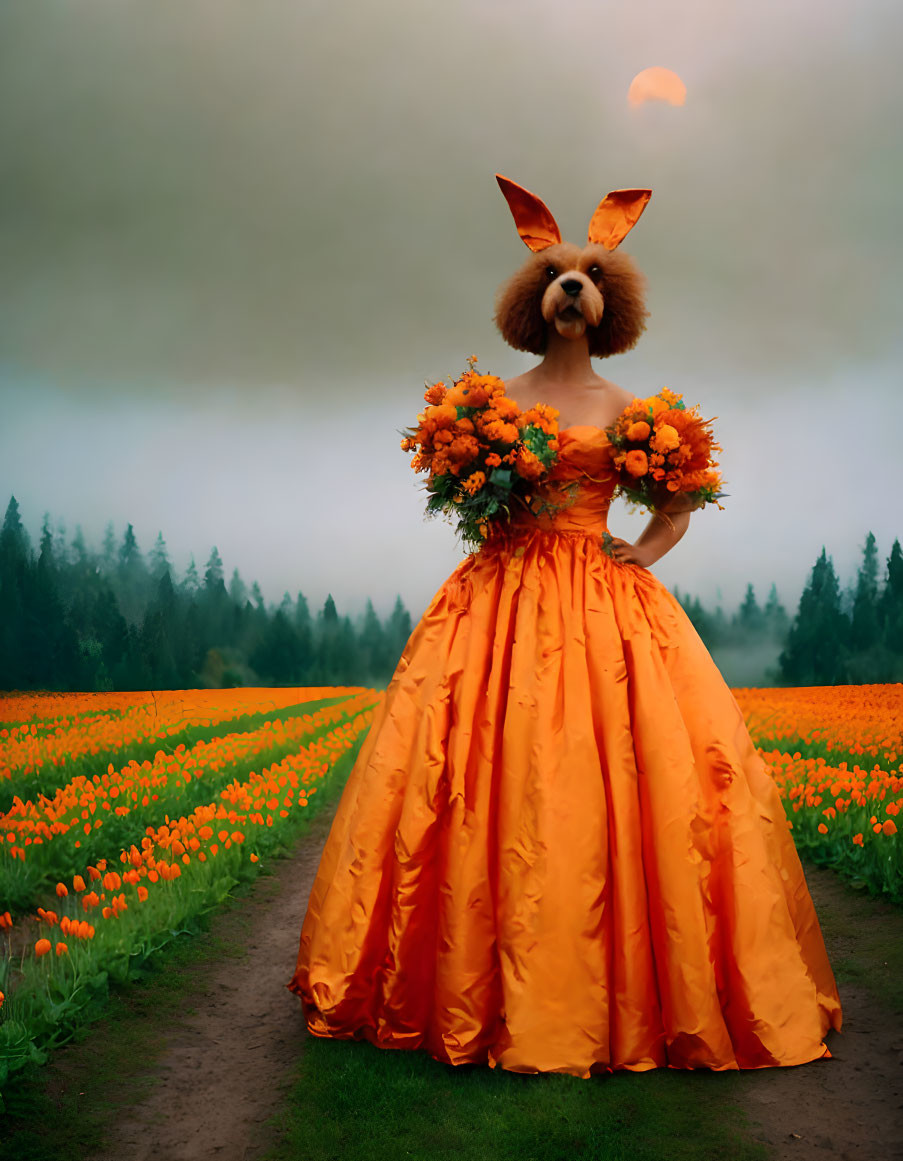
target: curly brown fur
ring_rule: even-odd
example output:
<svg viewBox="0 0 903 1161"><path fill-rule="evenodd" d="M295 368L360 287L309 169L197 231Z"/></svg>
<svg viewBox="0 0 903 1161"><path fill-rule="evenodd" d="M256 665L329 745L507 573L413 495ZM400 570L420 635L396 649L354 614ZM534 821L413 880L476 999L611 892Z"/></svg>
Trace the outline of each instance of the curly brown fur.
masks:
<svg viewBox="0 0 903 1161"><path fill-rule="evenodd" d="M589 244L582 249L570 243L562 242L548 247L535 254L500 287L496 298L495 321L506 342L516 349L539 355L545 352L549 326L555 325L555 315L564 310L563 318L584 317L590 356L605 357L632 349L645 329L647 316L644 298L646 280L630 256L617 250L610 251L597 244ZM580 283L579 293L569 296L563 291L563 284Z"/></svg>

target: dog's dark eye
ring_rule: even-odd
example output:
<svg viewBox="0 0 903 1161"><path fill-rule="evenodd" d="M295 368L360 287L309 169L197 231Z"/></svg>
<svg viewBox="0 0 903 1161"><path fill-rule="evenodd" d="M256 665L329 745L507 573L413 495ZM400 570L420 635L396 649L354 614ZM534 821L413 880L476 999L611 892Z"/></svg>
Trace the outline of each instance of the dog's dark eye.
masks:
<svg viewBox="0 0 903 1161"><path fill-rule="evenodd" d="M549 278L553 279L557 277L558 273L557 269L553 266L549 265L546 269L546 273Z"/></svg>
<svg viewBox="0 0 903 1161"><path fill-rule="evenodd" d="M588 273L590 277L594 280L598 279L602 272L600 267L598 265L594 265L589 268Z"/></svg>

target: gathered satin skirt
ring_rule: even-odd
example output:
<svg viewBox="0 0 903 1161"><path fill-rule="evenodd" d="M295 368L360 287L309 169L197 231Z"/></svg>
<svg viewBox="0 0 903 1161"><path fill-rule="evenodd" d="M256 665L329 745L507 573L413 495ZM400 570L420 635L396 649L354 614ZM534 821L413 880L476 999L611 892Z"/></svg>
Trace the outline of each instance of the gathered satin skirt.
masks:
<svg viewBox="0 0 903 1161"><path fill-rule="evenodd" d="M498 538L464 561L442 586L412 634L342 794L303 919L296 970L288 987L300 997L309 1031L316 1036L364 1039L384 1048L419 1049L448 1064L480 1063L520 1072L561 1072L583 1077L613 1069L690 1068L729 1069L797 1065L830 1055L822 1036L841 1027L841 1004L812 901L776 786L749 735L740 708L680 604L648 569L611 560L594 536L532 528Z"/></svg>

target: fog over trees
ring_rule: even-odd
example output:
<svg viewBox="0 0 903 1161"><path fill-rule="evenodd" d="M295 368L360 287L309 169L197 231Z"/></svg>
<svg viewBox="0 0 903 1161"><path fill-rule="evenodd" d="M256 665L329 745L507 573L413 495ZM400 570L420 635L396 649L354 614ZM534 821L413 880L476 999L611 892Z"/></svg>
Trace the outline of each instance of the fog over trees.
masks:
<svg viewBox="0 0 903 1161"><path fill-rule="evenodd" d="M0 533L0 689L75 691L216 688L238 686L387 685L412 630L412 619L399 594L390 615L381 619L368 598L364 612L353 619L328 596L322 608L312 612L302 591L268 607L257 582L248 586L235 568L226 584L223 561L214 545L200 576L193 557L182 578L175 575L161 531L145 557L130 523L118 539L111 522L99 550L86 545L80 526L68 544L64 528L51 526L50 514L45 512L39 546L33 549L14 495L8 503ZM674 593L730 685L804 685L903 682L903 551L897 538L883 564L875 536L867 533L856 578L844 589L823 546L792 615L783 607L774 584L761 604L751 583L740 606L729 615L675 589Z"/></svg>

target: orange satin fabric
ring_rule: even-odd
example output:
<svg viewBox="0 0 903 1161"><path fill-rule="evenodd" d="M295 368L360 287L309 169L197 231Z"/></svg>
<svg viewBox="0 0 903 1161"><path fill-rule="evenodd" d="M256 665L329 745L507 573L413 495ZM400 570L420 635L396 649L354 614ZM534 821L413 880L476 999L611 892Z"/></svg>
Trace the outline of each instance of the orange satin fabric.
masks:
<svg viewBox="0 0 903 1161"><path fill-rule="evenodd" d="M303 920L296 972L287 987L300 996L309 1031L318 1036L365 1039L385 1048L422 1049L448 1064L481 1063L521 1072L565 1072L584 1078L603 1071L660 1067L729 1069L801 1064L830 1054L821 1037L842 1022L840 1001L816 915L776 787L749 736L740 708L681 606L651 571L611 560L599 543L614 484L609 445L600 429L580 426L563 430L555 478L582 480L578 503L549 520L525 515L462 562L440 589L412 634L342 795Z"/></svg>

